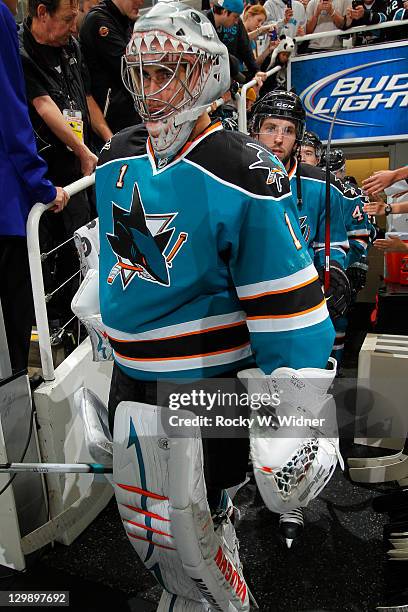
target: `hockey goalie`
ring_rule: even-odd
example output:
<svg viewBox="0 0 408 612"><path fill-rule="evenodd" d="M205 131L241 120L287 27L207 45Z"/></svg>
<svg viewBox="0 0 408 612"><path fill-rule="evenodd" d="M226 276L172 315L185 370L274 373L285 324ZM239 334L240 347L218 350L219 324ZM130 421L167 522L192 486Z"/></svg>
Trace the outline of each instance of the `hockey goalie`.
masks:
<svg viewBox="0 0 408 612"><path fill-rule="evenodd" d="M288 511L305 504L319 492L332 474L337 461L336 431L329 437L307 426L294 438L268 428L266 437L251 433L250 444L245 436L229 439L201 439L199 427L188 427L182 437L172 436L163 426L169 408L158 399L157 383L166 380L181 385L186 379L235 378L240 370L250 393L282 381L284 394L277 416L291 413L333 419L333 407L328 391L336 370L333 362L326 369L334 335L319 280L302 238L286 171L271 152L243 134L224 131L219 121L211 121L206 109L230 88L228 53L208 19L193 8L172 1L159 3L137 21L123 61L123 79L145 124L122 130L102 149L96 173L96 186L100 244L99 293L102 324L113 353L114 365L109 400L109 427L113 435L113 485L124 528L135 551L163 588L159 611L249 611L250 595L240 559L234 525L234 509L226 491L245 480L250 445L256 480L266 504L275 511Z"/></svg>

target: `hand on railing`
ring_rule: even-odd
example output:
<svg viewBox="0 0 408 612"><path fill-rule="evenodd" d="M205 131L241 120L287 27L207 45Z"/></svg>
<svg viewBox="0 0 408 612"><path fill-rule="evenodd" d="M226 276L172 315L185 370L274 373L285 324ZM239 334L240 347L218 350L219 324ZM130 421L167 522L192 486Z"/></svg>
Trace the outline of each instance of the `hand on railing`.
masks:
<svg viewBox="0 0 408 612"><path fill-rule="evenodd" d="M68 193L61 187L56 187L57 193L56 197L50 204L52 205L49 210L53 212L57 213L61 212L68 202L70 197Z"/></svg>
<svg viewBox="0 0 408 612"><path fill-rule="evenodd" d="M91 175L94 171L96 167L98 159L96 155L91 152L85 145L79 156L80 161L81 165L81 170L84 176Z"/></svg>

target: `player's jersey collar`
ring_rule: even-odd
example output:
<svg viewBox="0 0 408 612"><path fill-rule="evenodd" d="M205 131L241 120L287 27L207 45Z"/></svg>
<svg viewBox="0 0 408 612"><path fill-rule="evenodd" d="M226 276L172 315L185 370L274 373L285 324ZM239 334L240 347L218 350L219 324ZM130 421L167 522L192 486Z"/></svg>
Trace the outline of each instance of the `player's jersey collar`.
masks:
<svg viewBox="0 0 408 612"><path fill-rule="evenodd" d="M217 121L212 123L202 132L198 136L192 140L187 141L183 147L175 157L169 162L166 160L158 160L155 156L154 151L149 138L148 138L146 143L147 153L152 169L154 175L158 174L173 166L180 161L194 148L204 139L210 134L223 129L221 121Z"/></svg>
<svg viewBox="0 0 408 612"><path fill-rule="evenodd" d="M291 165L289 169L288 174L289 180L296 174L297 166L298 163L296 158L291 158Z"/></svg>

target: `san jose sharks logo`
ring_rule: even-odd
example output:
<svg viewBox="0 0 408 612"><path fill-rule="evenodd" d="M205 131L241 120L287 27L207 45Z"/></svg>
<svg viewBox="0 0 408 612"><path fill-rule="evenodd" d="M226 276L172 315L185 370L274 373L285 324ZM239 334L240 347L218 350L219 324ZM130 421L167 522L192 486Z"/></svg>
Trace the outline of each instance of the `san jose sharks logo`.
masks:
<svg viewBox="0 0 408 612"><path fill-rule="evenodd" d="M301 228L302 235L306 243L308 243L310 236L311 230L309 225L307 222L307 215L299 217L300 230Z"/></svg>
<svg viewBox="0 0 408 612"><path fill-rule="evenodd" d="M256 150L257 152L257 161L252 163L249 167L250 170L259 169L263 169L267 171L266 185L275 184L279 193L282 193L282 182L287 176L284 170L278 165L276 163L274 155L261 146L255 143L247 143L247 146Z"/></svg>
<svg viewBox="0 0 408 612"><path fill-rule="evenodd" d="M172 266L172 262L188 237L188 233L180 232L176 241L170 246L175 231L175 227L169 227L174 220L178 213L158 214L146 214L141 200L138 184L134 184L130 212L112 202L113 228L113 233L106 235L111 247L117 258L117 262L112 268L107 279L107 284L112 284L119 275L124 290L135 277L165 286L170 286L169 270Z"/></svg>

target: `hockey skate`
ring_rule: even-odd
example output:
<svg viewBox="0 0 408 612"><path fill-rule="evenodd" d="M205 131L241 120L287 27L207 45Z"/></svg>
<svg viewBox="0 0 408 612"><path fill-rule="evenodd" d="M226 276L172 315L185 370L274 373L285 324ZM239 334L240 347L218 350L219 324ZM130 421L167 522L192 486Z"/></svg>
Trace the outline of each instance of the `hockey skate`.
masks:
<svg viewBox="0 0 408 612"><path fill-rule="evenodd" d="M290 549L294 541L298 539L303 533L304 524L303 511L301 506L290 511L280 514L279 519L279 531L286 544L287 548Z"/></svg>

